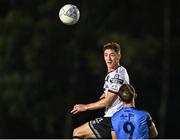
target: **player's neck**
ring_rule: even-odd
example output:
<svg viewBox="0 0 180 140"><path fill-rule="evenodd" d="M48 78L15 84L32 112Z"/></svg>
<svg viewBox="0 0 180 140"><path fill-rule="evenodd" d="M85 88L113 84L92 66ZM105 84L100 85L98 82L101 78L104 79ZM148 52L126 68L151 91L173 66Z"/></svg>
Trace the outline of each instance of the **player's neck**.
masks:
<svg viewBox="0 0 180 140"><path fill-rule="evenodd" d="M123 106L126 107L135 107L135 103L133 102L131 103L124 103Z"/></svg>
<svg viewBox="0 0 180 140"><path fill-rule="evenodd" d="M114 71L115 70L121 65L119 64L117 65L112 68L108 68L108 72Z"/></svg>

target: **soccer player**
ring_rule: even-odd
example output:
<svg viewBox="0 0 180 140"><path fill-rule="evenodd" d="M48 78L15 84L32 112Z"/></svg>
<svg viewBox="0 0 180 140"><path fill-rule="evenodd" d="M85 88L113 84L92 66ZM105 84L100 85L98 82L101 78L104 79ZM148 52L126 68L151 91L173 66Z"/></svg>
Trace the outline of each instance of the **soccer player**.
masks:
<svg viewBox="0 0 180 140"><path fill-rule="evenodd" d="M119 99L118 95L117 94L122 84L129 83L129 77L127 71L124 67L120 65L121 53L120 45L118 43L112 42L104 45L103 49L104 53L104 58L107 68L108 72L105 78L104 85L104 92L98 101L92 103L86 104L75 104L71 113L76 114L76 113L85 111L90 110L94 110L98 109L105 108L105 112L104 116L97 118L86 123L74 129L73 134L73 138L102 138L106 139L111 138L111 119L112 115L122 107L122 103Z"/></svg>
<svg viewBox="0 0 180 140"><path fill-rule="evenodd" d="M112 138L115 139L145 139L157 137L158 133L154 123L149 113L145 111L139 110L135 108L135 98L137 97L137 93L136 95L135 90L131 85L127 84L123 84L120 89L118 94L123 103L123 107L113 115L111 120L112 122Z"/></svg>

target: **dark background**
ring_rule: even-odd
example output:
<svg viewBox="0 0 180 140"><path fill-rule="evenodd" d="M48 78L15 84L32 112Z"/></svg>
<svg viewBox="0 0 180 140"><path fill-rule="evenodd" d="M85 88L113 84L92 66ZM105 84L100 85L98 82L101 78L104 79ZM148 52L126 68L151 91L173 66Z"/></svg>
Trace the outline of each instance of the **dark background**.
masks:
<svg viewBox="0 0 180 140"><path fill-rule="evenodd" d="M102 114L104 110L83 112L73 116L69 113L75 103L87 103L97 101L102 92L102 88L106 69L104 61L102 48L105 43L115 41L121 44L122 52L122 57L121 64L127 68L130 78L131 83L136 89L138 96L136 107L149 111L159 131L159 138L180 138L179 107L179 90L180 66L179 62L180 42L180 15L180 1L176 0L104 0L80 0L76 1L66 0L0 0L0 138L71 138L73 128L93 118ZM61 7L68 3L74 4L79 8L81 15L79 22L75 25L71 26L64 25L59 19L58 14Z"/></svg>

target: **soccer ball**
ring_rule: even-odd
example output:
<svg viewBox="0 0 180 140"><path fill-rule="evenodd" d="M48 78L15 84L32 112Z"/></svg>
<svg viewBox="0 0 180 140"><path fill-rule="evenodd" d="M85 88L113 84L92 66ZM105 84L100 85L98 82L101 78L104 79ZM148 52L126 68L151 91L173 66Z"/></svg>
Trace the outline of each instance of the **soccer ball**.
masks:
<svg viewBox="0 0 180 140"><path fill-rule="evenodd" d="M78 22L78 21L80 17L80 12L78 8L74 5L71 4L67 4L65 5L60 9L59 13L59 17L62 22L67 25L72 25Z"/></svg>

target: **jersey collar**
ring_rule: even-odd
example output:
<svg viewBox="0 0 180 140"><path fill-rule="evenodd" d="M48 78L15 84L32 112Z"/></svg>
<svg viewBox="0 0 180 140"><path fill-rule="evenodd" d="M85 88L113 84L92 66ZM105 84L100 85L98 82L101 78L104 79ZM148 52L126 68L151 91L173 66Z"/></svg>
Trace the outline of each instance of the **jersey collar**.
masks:
<svg viewBox="0 0 180 140"><path fill-rule="evenodd" d="M106 73L108 74L116 70L120 67L122 66L118 65L116 68Z"/></svg>

